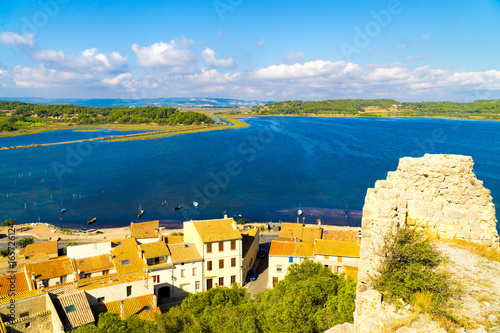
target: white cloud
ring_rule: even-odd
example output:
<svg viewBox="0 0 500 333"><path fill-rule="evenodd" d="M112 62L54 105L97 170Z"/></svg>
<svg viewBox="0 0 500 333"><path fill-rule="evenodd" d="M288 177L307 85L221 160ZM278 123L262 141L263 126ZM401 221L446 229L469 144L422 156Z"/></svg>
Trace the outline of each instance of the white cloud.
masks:
<svg viewBox="0 0 500 333"><path fill-rule="evenodd" d="M202 52L201 58L202 56L202 59L208 67L213 68L233 68L234 66L234 62L232 57L230 57L226 59L216 59L216 55L214 51L208 47Z"/></svg>
<svg viewBox="0 0 500 333"><path fill-rule="evenodd" d="M33 33L27 33L23 35L18 34L13 32L1 32L0 35L0 43L5 44L3 45L9 46L26 45L32 47L33 47L34 43L34 37Z"/></svg>
<svg viewBox="0 0 500 333"><path fill-rule="evenodd" d="M62 51L48 50L41 50L34 52L32 56L35 61L45 64L48 67L60 70L75 71L85 72L92 71L102 73L118 73L124 71L127 66L127 56L122 56L119 52L103 53L99 53L95 47L84 51L77 56L66 54Z"/></svg>
<svg viewBox="0 0 500 333"><path fill-rule="evenodd" d="M402 44L396 47L399 49L403 49L408 47L407 46L406 44Z"/></svg>
<svg viewBox="0 0 500 333"><path fill-rule="evenodd" d="M284 61L287 63L294 63L299 62L305 59L304 53L302 52L300 52L292 51L289 55L284 58Z"/></svg>
<svg viewBox="0 0 500 333"><path fill-rule="evenodd" d="M255 42L256 45L260 47L262 47L264 44L264 38L261 38Z"/></svg>
<svg viewBox="0 0 500 333"><path fill-rule="evenodd" d="M93 76L92 74L85 74L63 71L47 68L43 65L31 68L32 67L26 67L18 66L13 69L13 77L16 87L23 88L36 88L65 87L69 85L77 86L92 80Z"/></svg>
<svg viewBox="0 0 500 333"><path fill-rule="evenodd" d="M424 40L430 38L431 36L431 34L429 33L425 34L422 36L422 40L423 38Z"/></svg>
<svg viewBox="0 0 500 333"><path fill-rule="evenodd" d="M137 55L137 63L139 66L151 68L168 68L175 69L172 71L179 71L180 68L192 65L195 60L195 58L189 48L194 42L190 40L184 39L180 41L174 39L169 43L161 42L153 44L149 46L142 47L137 44L132 44L132 51Z"/></svg>
<svg viewBox="0 0 500 333"><path fill-rule="evenodd" d="M130 79L133 77L131 73L123 73L116 76L117 77L110 78L106 78L102 79L102 82L107 85L114 86L116 86L122 82L123 80Z"/></svg>

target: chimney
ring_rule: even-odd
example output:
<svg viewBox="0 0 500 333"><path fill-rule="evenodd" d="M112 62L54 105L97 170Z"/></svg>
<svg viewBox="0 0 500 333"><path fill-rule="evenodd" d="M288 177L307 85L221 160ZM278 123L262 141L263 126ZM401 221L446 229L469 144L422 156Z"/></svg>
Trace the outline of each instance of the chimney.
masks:
<svg viewBox="0 0 500 333"><path fill-rule="evenodd" d="M318 227L321 227L321 219L316 220L318 221Z"/></svg>
<svg viewBox="0 0 500 333"><path fill-rule="evenodd" d="M139 249L139 255L140 259L143 259L143 251Z"/></svg>
<svg viewBox="0 0 500 333"><path fill-rule="evenodd" d="M228 218L227 214L224 214L224 219L227 219Z"/></svg>
<svg viewBox="0 0 500 333"><path fill-rule="evenodd" d="M124 299L120 300L120 316L123 321L125 319L124 304L124 300L122 300Z"/></svg>
<svg viewBox="0 0 500 333"><path fill-rule="evenodd" d="M153 309L156 308L157 308L157 296L155 295L153 295L153 302L152 306L153 304Z"/></svg>

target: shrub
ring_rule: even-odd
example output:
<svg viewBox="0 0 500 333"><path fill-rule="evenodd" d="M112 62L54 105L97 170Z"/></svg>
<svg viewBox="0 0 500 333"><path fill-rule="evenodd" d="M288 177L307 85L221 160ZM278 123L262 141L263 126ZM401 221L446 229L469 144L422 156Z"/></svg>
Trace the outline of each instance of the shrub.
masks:
<svg viewBox="0 0 500 333"><path fill-rule="evenodd" d="M421 232L410 228L401 228L395 233L390 233L386 236L378 254L384 259L379 266L378 271L380 275L371 278L375 288L383 294L385 298L399 306L402 301L412 305L414 309L424 312L429 312L436 320L447 319L455 320L451 314L446 311L450 299L452 286L447 275L440 273L435 269L446 259Z"/></svg>
<svg viewBox="0 0 500 333"><path fill-rule="evenodd" d="M15 245L19 248L25 248L27 245L35 243L34 242L34 238L32 237L27 237L22 239L18 241L17 240L17 245Z"/></svg>

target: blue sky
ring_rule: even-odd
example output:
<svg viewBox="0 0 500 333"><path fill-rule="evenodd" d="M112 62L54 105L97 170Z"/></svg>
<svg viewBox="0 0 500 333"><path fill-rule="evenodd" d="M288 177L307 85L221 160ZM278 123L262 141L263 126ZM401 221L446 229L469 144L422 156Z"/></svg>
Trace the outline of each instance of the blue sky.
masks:
<svg viewBox="0 0 500 333"><path fill-rule="evenodd" d="M213 97L267 100L353 98L394 98L400 101L439 100L469 101L485 98L500 98L500 1L480 0L473 2L412 0L368 1L269 1L257 0L173 1L55 0L21 1L3 0L0 6L0 97L98 98Z"/></svg>

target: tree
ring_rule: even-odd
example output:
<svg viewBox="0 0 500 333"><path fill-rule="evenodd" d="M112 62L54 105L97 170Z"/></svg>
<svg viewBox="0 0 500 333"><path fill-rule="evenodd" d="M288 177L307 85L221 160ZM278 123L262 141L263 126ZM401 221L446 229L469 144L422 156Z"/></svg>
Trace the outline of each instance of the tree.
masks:
<svg viewBox="0 0 500 333"><path fill-rule="evenodd" d="M16 221L16 219L8 219L4 221L3 220L2 225L4 227L11 227L15 225Z"/></svg>
<svg viewBox="0 0 500 333"><path fill-rule="evenodd" d="M241 218L237 220L237 224L244 225L247 221L246 219L242 218Z"/></svg>
<svg viewBox="0 0 500 333"><path fill-rule="evenodd" d="M17 247L20 248L25 248L26 246L34 243L34 238L32 237L27 237L22 239L18 241L17 242Z"/></svg>

